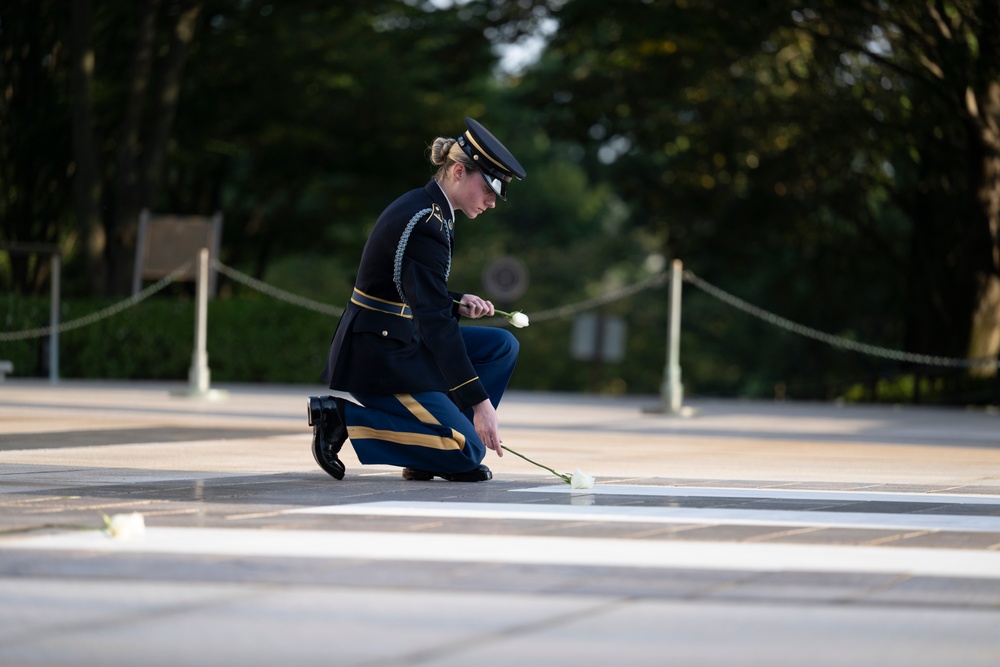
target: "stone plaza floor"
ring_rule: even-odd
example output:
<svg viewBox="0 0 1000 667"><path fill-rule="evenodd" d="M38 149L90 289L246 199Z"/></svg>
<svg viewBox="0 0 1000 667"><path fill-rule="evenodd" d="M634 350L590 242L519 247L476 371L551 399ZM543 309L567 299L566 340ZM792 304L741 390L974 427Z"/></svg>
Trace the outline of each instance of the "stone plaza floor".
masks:
<svg viewBox="0 0 1000 667"><path fill-rule="evenodd" d="M499 411L505 445L562 473L580 468L597 479L592 491L573 491L557 477L513 455L486 457L495 479L479 484L404 481L391 466L362 466L345 445L346 478L334 481L312 462L306 396L322 393L322 387L232 385L216 401L185 397L183 384L13 380L0 383L0 666L51 665L570 665L1000 665L1000 414L984 410L691 399L689 418L655 413L657 399L510 392ZM129 540L108 535L103 516L141 512L146 533Z"/></svg>

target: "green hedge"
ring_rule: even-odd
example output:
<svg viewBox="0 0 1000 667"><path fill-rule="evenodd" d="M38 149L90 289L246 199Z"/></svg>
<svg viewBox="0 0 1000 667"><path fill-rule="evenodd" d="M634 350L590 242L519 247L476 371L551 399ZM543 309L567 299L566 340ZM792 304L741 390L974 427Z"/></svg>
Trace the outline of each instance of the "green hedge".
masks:
<svg viewBox="0 0 1000 667"><path fill-rule="evenodd" d="M256 294L219 298L209 302L208 351L212 382L318 384L328 345L338 319ZM194 343L194 302L189 294L159 295L110 317L60 335L60 377L67 378L187 381ZM662 382L665 351L665 307L654 298L621 303L607 310L625 318L629 330L624 362L600 365L571 358L569 350L573 319L535 321L527 328L511 330L521 343L520 356L510 387L524 390L656 395ZM834 388L829 397L855 402L911 402L919 392L920 402L996 404L1000 388L998 379L970 379L967 373L956 371L918 379L908 374L882 372L866 385L851 383ZM742 387L745 393L753 377L745 372L738 355L712 344L714 334L727 341L735 338L712 332L713 315L702 307L706 300L688 299L690 330L682 334L685 391L693 395L712 395L704 389L715 387ZM12 332L47 326L50 305L46 299L9 296L0 305L0 331ZM48 377L47 338L0 343L0 359L14 362L14 377ZM74 298L62 304L61 319L63 323L100 311L118 301ZM810 360L810 355L799 350L792 355L798 360ZM757 394L768 398L769 386ZM726 317L717 321L734 326Z"/></svg>
<svg viewBox="0 0 1000 667"><path fill-rule="evenodd" d="M255 295L216 299L209 302L207 347L212 382L317 383L337 319L265 297ZM186 297L151 298L118 314L60 335L60 378L171 380L187 381L194 342L194 301ZM601 391L611 393L657 393L662 374L664 347L662 322L655 322L652 338L635 323L630 325L628 357L624 363L599 366L569 357L572 320L551 320L512 331L521 343L521 353L512 383L512 388L551 391ZM37 338L24 341L0 342L0 358L13 361L16 377L47 377L47 338ZM48 300L9 297L0 312L3 331L19 331L48 325L49 318ZM64 323L101 310L116 302L111 300L83 299L64 302L60 318Z"/></svg>
<svg viewBox="0 0 1000 667"><path fill-rule="evenodd" d="M212 300L209 305L207 348L213 382L252 382L307 383L317 382L336 319L280 302L254 298ZM60 334L60 376L65 378L187 380L194 344L194 302L189 299L150 299L115 315ZM37 338L24 341L0 342L0 358L13 361L16 376L47 376L47 338ZM47 326L49 317L47 300L9 299L1 316L6 332ZM93 313L115 302L106 300L76 300L63 304L60 318L65 322Z"/></svg>

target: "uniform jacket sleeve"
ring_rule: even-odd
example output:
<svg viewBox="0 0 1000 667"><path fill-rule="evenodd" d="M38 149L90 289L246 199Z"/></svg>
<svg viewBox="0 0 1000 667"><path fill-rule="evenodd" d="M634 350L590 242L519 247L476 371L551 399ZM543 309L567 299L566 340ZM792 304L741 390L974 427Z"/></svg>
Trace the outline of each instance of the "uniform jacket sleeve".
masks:
<svg viewBox="0 0 1000 667"><path fill-rule="evenodd" d="M415 225L403 255L400 275L403 292L412 310L414 323L424 344L428 347L436 365L446 381L451 398L462 411L486 399L488 395L468 356L460 329L453 293L447 290L447 276L451 253L450 226L434 216Z"/></svg>

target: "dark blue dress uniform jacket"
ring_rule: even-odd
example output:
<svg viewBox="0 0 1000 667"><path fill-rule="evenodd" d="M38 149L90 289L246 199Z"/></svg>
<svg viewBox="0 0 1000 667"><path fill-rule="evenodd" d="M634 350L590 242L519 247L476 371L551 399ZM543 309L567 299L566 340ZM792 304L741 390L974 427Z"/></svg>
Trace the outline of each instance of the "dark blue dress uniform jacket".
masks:
<svg viewBox="0 0 1000 667"><path fill-rule="evenodd" d="M467 354L454 301L459 295L448 291L447 284L453 250L453 220L447 220L452 208L438 185L433 179L423 188L410 191L389 205L379 217L365 246L354 287L363 294L388 304L409 304L411 317L382 312L351 301L340 321L330 348L323 377L331 389L363 394L410 394L428 391L446 392L462 411L489 398Z"/></svg>

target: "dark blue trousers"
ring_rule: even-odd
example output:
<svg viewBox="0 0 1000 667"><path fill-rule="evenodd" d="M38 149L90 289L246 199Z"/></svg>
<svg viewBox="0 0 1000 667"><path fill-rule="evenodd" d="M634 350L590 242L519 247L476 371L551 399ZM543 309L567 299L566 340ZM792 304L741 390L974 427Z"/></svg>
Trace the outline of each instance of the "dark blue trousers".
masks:
<svg viewBox="0 0 1000 667"><path fill-rule="evenodd" d="M414 394L377 395L365 394L352 394L362 405L349 402L345 404L344 419L352 446L363 464L385 464L443 473L465 472L476 468L483 460L486 450L472 423L473 412L471 408L462 413L445 392L422 392ZM506 329L468 326L461 330L469 357L494 406L498 406L515 367L519 346L517 339Z"/></svg>

